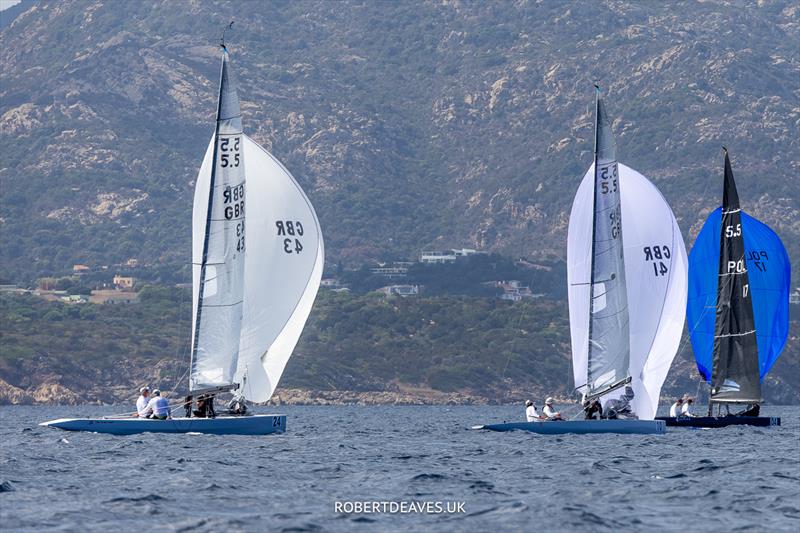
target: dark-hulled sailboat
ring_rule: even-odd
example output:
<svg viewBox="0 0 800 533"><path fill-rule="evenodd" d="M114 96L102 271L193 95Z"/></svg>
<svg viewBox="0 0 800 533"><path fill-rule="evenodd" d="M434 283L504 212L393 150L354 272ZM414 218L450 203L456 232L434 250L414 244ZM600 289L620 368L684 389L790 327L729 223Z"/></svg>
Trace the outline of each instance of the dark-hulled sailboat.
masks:
<svg viewBox="0 0 800 533"><path fill-rule="evenodd" d="M699 372L711 386L708 417L664 418L670 426L719 427L731 425L780 425L779 417L758 417L762 400L761 382L781 352L788 335L788 306L790 282L790 264L781 240L768 226L742 212L727 150L724 150L724 177L723 204L709 216L697 239L690 255L689 268L689 294L687 309L693 348ZM733 414L729 408L732 404L738 406Z"/></svg>

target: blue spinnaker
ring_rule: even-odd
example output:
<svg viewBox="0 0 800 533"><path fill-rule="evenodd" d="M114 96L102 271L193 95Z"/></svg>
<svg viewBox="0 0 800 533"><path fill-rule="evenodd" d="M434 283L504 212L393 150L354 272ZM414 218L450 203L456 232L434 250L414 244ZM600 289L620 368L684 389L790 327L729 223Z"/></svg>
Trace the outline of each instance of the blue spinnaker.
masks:
<svg viewBox="0 0 800 533"><path fill-rule="evenodd" d="M762 380L779 356L788 337L789 300L791 269L787 253L779 237L764 223L742 212L742 230L745 246L745 253L757 335L760 376ZM687 317L693 349L699 372L707 380L711 379L716 314L720 245L721 207L709 216L696 240L689 257L689 290L687 306Z"/></svg>

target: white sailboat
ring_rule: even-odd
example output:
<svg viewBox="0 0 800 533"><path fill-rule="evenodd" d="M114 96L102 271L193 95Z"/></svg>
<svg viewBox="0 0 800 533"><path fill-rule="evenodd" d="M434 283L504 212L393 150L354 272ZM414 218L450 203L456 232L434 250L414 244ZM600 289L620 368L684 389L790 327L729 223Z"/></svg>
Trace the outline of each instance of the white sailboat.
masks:
<svg viewBox="0 0 800 533"><path fill-rule="evenodd" d="M270 399L298 340L310 312L320 283L324 261L324 246L319 222L311 204L299 185L279 161L243 133L239 102L228 53L223 40L222 59L216 128L205 155L196 184L193 214L193 301L192 354L188 388L193 395L233 391L251 401L265 402ZM60 419L41 424L62 429L122 434L145 432L240 434L262 434L284 432L286 425L285 415L223 416L215 418L172 418L165 421L125 417L97 419Z"/></svg>
<svg viewBox="0 0 800 533"><path fill-rule="evenodd" d="M596 100L596 137L595 162L586 173L575 197L570 217L568 241L568 282L573 369L576 390L605 402L621 396L623 387L630 385L634 395L629 405L638 420L653 420L658 406L660 391L679 346L684 324L688 285L688 259L681 232L670 206L652 182L636 171L616 161L615 142L598 88Z"/></svg>
<svg viewBox="0 0 800 533"><path fill-rule="evenodd" d="M588 400L598 400L605 404L605 411L618 411L614 419L499 424L479 427L501 431L521 429L540 433L664 433L664 421L654 419L662 386L680 342L687 296L687 255L680 231L671 209L656 187L637 171L617 163L614 139L598 88L596 99L595 160L582 180L572 206L568 234L568 283L573 369L576 390Z"/></svg>

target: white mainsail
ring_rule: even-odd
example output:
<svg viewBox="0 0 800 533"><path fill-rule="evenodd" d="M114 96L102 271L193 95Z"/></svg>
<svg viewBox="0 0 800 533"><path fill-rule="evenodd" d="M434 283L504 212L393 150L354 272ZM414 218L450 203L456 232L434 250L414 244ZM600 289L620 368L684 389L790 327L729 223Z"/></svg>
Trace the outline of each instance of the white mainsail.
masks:
<svg viewBox="0 0 800 533"><path fill-rule="evenodd" d="M235 84L230 71L227 50L223 47L216 129L205 156L196 183L193 212L193 309L192 352L190 372L190 390L194 391L232 385L239 351L239 336L242 318L245 259L245 172L243 152L241 115Z"/></svg>
<svg viewBox="0 0 800 533"><path fill-rule="evenodd" d="M217 128L207 150L196 184L193 219L193 249L194 323L190 391L240 385L239 391L252 401L265 402L271 397L298 340L310 312L320 284L324 262L324 247L319 221L309 200L289 172L269 153L243 133L238 99L229 64L228 53L223 44L223 54ZM245 237L245 181L248 200Z"/></svg>
<svg viewBox="0 0 800 533"><path fill-rule="evenodd" d="M603 103L598 94L596 104L596 125L593 205L590 210L592 217L592 229L589 254L590 268L588 281L592 295L588 308L589 316L586 358L586 375L580 386L588 395L595 395L620 387L628 380L630 355L628 311L624 254L620 192L615 141Z"/></svg>
<svg viewBox="0 0 800 533"><path fill-rule="evenodd" d="M619 385L630 377L634 394L631 407L640 419L653 419L658 405L660 391L680 342L684 322L688 283L688 262L684 243L672 210L655 186L635 170L617 163L613 135L598 91L596 106L595 161L584 176L573 203L568 230L568 285L573 368L576 390L608 399L622 395Z"/></svg>
<svg viewBox="0 0 800 533"><path fill-rule="evenodd" d="M246 256L244 309L238 365L235 381L242 384L242 392L248 399L264 403L270 399L297 342L310 312L320 284L324 262L324 247L320 225L312 205L299 185L281 163L249 137L244 136L244 151L248 164L248 235Z"/></svg>
<svg viewBox="0 0 800 533"><path fill-rule="evenodd" d="M688 261L684 242L672 210L657 188L645 177L627 166L619 164L623 232L625 236L625 264L630 340L630 359L629 368L634 392L633 409L640 419L653 419L658 405L660 391L679 345L684 323L688 283ZM589 336L589 285L584 282L589 279L591 265L589 259L592 230L591 212L593 200L594 166L585 175L574 200L570 217L568 240L568 269L570 322L574 373L576 386L585 382Z"/></svg>

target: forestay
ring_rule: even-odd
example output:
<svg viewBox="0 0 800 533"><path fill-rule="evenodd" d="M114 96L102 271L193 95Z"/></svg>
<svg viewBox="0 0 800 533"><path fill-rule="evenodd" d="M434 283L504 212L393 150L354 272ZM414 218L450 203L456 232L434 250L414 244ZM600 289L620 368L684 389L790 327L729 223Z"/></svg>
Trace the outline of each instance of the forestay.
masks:
<svg viewBox="0 0 800 533"><path fill-rule="evenodd" d="M245 167L243 154L241 114L235 84L230 71L228 53L223 47L216 129L205 156L196 183L193 212L193 318L190 387L192 391L232 385L239 351L239 335L241 327L245 263Z"/></svg>
<svg viewBox="0 0 800 533"><path fill-rule="evenodd" d="M281 163L249 137L244 136L244 155L248 162L247 191L250 208L247 215L248 233L246 257L244 308L238 365L235 381L242 385L242 391L249 400L265 403L271 397L298 340L311 309L320 284L324 262L324 246L319 222L311 204L299 185Z"/></svg>
<svg viewBox="0 0 800 533"><path fill-rule="evenodd" d="M621 192L622 229L624 236L624 257L627 301L628 305L630 355L629 370L635 395L633 402L634 412L642 419L654 419L662 386L679 345L683 327L687 290L687 255L679 227L670 207L656 187L642 175L629 167L618 164L619 188ZM568 269L570 321L574 374L576 386L586 383L586 371L589 336L589 300L590 252L592 229L591 207L593 202L594 166L585 175L574 200L570 217L568 240Z"/></svg>

